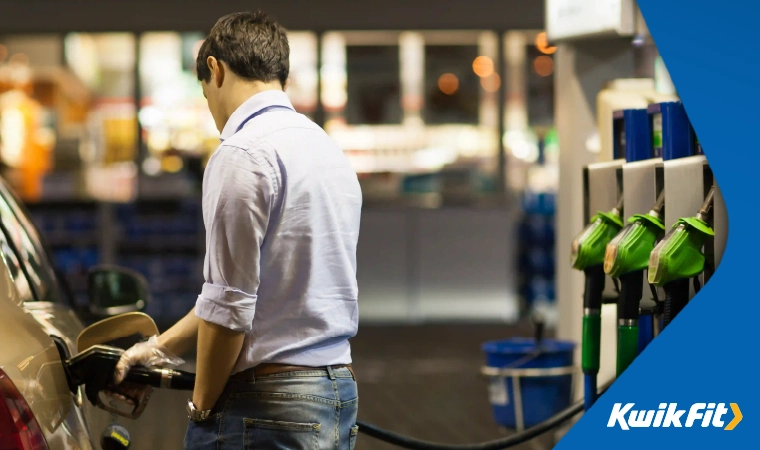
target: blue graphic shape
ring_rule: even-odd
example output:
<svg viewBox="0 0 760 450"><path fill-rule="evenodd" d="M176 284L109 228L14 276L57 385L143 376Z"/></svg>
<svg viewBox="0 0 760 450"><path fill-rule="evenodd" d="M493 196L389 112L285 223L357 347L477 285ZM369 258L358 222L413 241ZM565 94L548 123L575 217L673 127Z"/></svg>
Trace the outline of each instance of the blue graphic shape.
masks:
<svg viewBox="0 0 760 450"><path fill-rule="evenodd" d="M696 448L759 448L755 432L760 421L758 376L757 371L758 338L756 332L760 310L756 280L760 271L755 255L760 253L758 210L760 191L760 155L752 134L758 127L757 107L760 103L760 64L750 46L760 38L760 2L749 0L718 2L703 0L638 0L638 4L673 80L724 197L729 217L729 239L721 263L711 280L667 329L655 339L617 381L575 425L555 448L562 449L582 448L649 449ZM744 418L732 432L713 427L701 427L701 420L691 428L637 428L626 431L607 425L615 403L634 403L637 410L657 410L660 403L678 403L678 408L687 410L697 402L737 403ZM724 418L726 424L734 417L730 410ZM683 426L687 414L680 418Z"/></svg>

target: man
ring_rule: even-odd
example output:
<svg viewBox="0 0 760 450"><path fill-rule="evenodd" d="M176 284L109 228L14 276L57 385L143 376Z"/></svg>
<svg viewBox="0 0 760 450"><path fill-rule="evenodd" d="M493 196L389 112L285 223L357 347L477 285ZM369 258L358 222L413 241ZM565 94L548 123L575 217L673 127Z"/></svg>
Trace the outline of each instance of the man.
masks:
<svg viewBox="0 0 760 450"><path fill-rule="evenodd" d="M190 421L185 440L185 449L351 449L355 443L358 394L351 364L349 339L355 335L358 323L356 256L362 198L356 175L342 152L320 127L294 110L284 91L289 73L289 49L285 29L261 12L231 14L219 19L204 42L197 58L197 72L210 110L221 133L221 145L207 163L203 184L203 212L206 231L205 283L193 311L160 336L129 349L117 367L116 380L120 382L131 365L156 363L165 354L183 354L197 341L197 376L194 392L187 406Z"/></svg>

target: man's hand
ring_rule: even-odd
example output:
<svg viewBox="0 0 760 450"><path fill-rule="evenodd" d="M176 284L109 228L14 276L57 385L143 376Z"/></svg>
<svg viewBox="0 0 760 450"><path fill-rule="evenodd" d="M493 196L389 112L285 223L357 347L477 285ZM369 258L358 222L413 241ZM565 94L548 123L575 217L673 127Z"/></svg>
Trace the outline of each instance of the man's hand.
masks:
<svg viewBox="0 0 760 450"><path fill-rule="evenodd" d="M185 362L180 358L171 354L167 349L159 344L158 336L153 336L147 341L138 343L133 346L123 353L119 361L116 366L114 374L114 383L117 385L123 381L132 366L140 365L148 367L165 366L176 366Z"/></svg>
<svg viewBox="0 0 760 450"><path fill-rule="evenodd" d="M108 386L104 392L110 397L121 401L131 405L135 405L135 399L140 400L146 392L150 392L153 388L149 386L126 382L119 383L121 384Z"/></svg>
<svg viewBox="0 0 760 450"><path fill-rule="evenodd" d="M137 344L126 351L117 364L114 374L114 384L108 387L106 391L107 395L130 404L135 403L130 399L140 399L151 387L123 381L131 367L137 365L151 366L156 365L181 365L183 360L173 355L186 353L196 345L199 319L195 316L194 307L185 317L160 336L152 338L146 342Z"/></svg>

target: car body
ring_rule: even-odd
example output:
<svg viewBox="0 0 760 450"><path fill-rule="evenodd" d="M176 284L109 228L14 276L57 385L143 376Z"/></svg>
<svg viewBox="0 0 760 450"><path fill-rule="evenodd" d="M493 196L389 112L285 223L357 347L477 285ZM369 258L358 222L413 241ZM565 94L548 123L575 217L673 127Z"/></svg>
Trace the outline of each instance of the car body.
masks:
<svg viewBox="0 0 760 450"><path fill-rule="evenodd" d="M82 388L73 393L68 384L63 361L76 353L76 339L84 326L54 269L50 257L26 211L6 184L0 179L0 343L0 394L3 398L6 408L0 402L0 448L41 449L61 450L98 448L91 432L108 424L108 415L92 406L83 396ZM26 439L26 444L8 444L8 430L13 419L27 437L15 437L20 442ZM42 444L39 434L45 436Z"/></svg>

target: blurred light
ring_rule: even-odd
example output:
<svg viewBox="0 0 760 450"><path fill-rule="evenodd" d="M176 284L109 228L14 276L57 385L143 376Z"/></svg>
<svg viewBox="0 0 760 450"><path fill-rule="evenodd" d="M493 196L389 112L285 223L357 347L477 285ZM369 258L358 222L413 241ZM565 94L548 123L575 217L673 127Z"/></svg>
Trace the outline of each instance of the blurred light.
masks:
<svg viewBox="0 0 760 450"><path fill-rule="evenodd" d="M601 140L598 131L588 137L585 142L586 150L592 153L596 153L597 154L601 152Z"/></svg>
<svg viewBox="0 0 760 450"><path fill-rule="evenodd" d="M475 74L482 78L487 77L494 73L494 65L493 61L490 57L486 56L478 56L473 60L472 68Z"/></svg>
<svg viewBox="0 0 760 450"><path fill-rule="evenodd" d="M165 80L160 87L155 88L152 97L152 99L155 104L169 108L175 105L181 104L186 97L186 95L181 85L176 82L175 80Z"/></svg>
<svg viewBox="0 0 760 450"><path fill-rule="evenodd" d="M97 47L95 39L91 36L86 34L72 33L66 36L64 43L66 64L83 83L89 88L94 90L98 87L99 83L100 64L98 60Z"/></svg>
<svg viewBox="0 0 760 450"><path fill-rule="evenodd" d="M344 36L340 33L331 32L326 34L322 41L322 64L320 71L322 82L320 95L324 106L328 111L340 111L345 107L347 100L346 81L347 83L346 64L346 46Z"/></svg>
<svg viewBox="0 0 760 450"><path fill-rule="evenodd" d="M133 200L135 192L136 168L132 162L121 163L106 167L92 167L86 168L84 173L85 189L88 195L97 200L112 202L127 202Z"/></svg>
<svg viewBox="0 0 760 450"><path fill-rule="evenodd" d="M296 109L305 112L315 111L318 101L318 69L317 65L318 53L318 40L316 34L311 32L288 32L287 36L290 49L290 78L286 92L291 101Z"/></svg>
<svg viewBox="0 0 760 450"><path fill-rule="evenodd" d="M165 120L164 115L162 110L154 106L146 106L140 111L138 115L140 123L142 124L144 128L152 128L158 126Z"/></svg>
<svg viewBox="0 0 760 450"><path fill-rule="evenodd" d="M533 68L536 73L541 76L545 77L550 75L553 73L554 67L553 59L548 56L543 55L535 58L533 62Z"/></svg>
<svg viewBox="0 0 760 450"><path fill-rule="evenodd" d="M175 173L181 170L183 166L183 161L179 156L173 155L172 156L168 156L163 159L163 167L167 172L171 173Z"/></svg>
<svg viewBox="0 0 760 450"><path fill-rule="evenodd" d="M55 131L50 128L46 127L41 127L34 133L37 143L42 146L52 148L55 144L56 140L56 136Z"/></svg>
<svg viewBox="0 0 760 450"><path fill-rule="evenodd" d="M643 35L639 34L633 37L632 44L635 47L642 47L645 43L645 38Z"/></svg>
<svg viewBox="0 0 760 450"><path fill-rule="evenodd" d="M458 91L459 85L459 80L454 74L450 73L444 73L439 77L438 82L438 86L441 91L442 92L447 95L452 95Z"/></svg>
<svg viewBox="0 0 760 450"><path fill-rule="evenodd" d="M96 51L96 57L101 70L124 71L132 71L136 63L136 39L134 35L130 33L120 33L115 33L93 34Z"/></svg>
<svg viewBox="0 0 760 450"><path fill-rule="evenodd" d="M516 130L506 131L503 137L504 146L517 158L528 163L533 163L537 161L539 152L537 138L530 132Z"/></svg>
<svg viewBox="0 0 760 450"><path fill-rule="evenodd" d="M147 175L154 176L159 174L161 170L161 163L157 158L153 157L149 157L144 160L142 166L143 170Z"/></svg>
<svg viewBox="0 0 760 450"><path fill-rule="evenodd" d="M483 89L487 92L492 93L497 92L501 85L501 81L500 77L497 73L493 73L487 77L481 78L480 83Z"/></svg>
<svg viewBox="0 0 760 450"><path fill-rule="evenodd" d="M0 117L0 134L3 138L3 144L0 148L0 154L4 162L11 167L16 167L20 164L25 142L26 127L23 113L18 108L10 108L3 111L3 113Z"/></svg>
<svg viewBox="0 0 760 450"><path fill-rule="evenodd" d="M457 157L457 150L449 147L430 147L428 148L421 149L414 153L413 158L413 163L418 169L438 170L444 167L445 165L453 163Z"/></svg>
<svg viewBox="0 0 760 450"><path fill-rule="evenodd" d="M541 32L536 36L535 43L536 48L541 52L547 55L550 55L556 52L556 46L549 46L546 32Z"/></svg>
<svg viewBox="0 0 760 450"><path fill-rule="evenodd" d="M166 150L170 148L171 142L171 137L168 129L163 128L151 130L147 137L147 144L149 148L153 151L157 152L161 152Z"/></svg>
<svg viewBox="0 0 760 450"><path fill-rule="evenodd" d="M1 44L0 45L0 62L1 62L7 57L8 53L7 47Z"/></svg>
<svg viewBox="0 0 760 450"><path fill-rule="evenodd" d="M200 49L204 41L205 40L199 40L193 44L192 53L193 59L197 59Z"/></svg>

